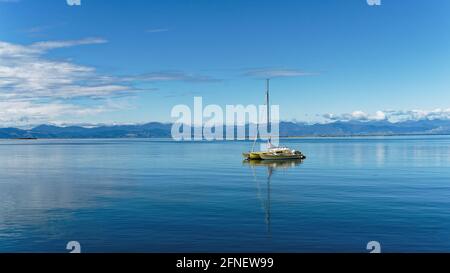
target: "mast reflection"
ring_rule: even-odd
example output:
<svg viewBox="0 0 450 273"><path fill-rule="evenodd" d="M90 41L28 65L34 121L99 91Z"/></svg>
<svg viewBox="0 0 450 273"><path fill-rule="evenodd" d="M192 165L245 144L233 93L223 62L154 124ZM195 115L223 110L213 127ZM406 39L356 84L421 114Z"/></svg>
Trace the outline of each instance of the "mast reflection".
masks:
<svg viewBox="0 0 450 273"><path fill-rule="evenodd" d="M267 226L267 230L270 236L271 234L271 179L276 169L287 169L295 167L301 164L304 161L300 159L295 159L291 160L244 160L243 163L244 166L249 166L252 170L254 180L256 184L257 190L257 196L260 201L265 213L265 221ZM260 182L257 178L255 168L267 168L267 178L266 176L267 191L266 198L262 198Z"/></svg>

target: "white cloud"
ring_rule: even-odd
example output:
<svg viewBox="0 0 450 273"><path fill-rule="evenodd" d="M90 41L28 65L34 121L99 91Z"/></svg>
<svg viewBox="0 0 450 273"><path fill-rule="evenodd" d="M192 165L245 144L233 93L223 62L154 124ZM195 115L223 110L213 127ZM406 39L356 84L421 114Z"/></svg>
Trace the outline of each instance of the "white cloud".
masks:
<svg viewBox="0 0 450 273"><path fill-rule="evenodd" d="M63 41L49 41L36 43L26 46L8 43L0 41L0 98L4 99L43 98L55 98L98 97L123 94L137 91L132 84L139 82L175 81L194 82L213 82L218 80L204 75L190 74L179 71L170 71L154 72L136 76L120 77L105 75L99 75L94 68L67 61L53 60L48 59L45 55L48 51L53 49L85 45L106 43L106 40L99 38L90 38L81 40Z"/></svg>
<svg viewBox="0 0 450 273"><path fill-rule="evenodd" d="M351 113L346 113L337 115L329 113L322 116L326 119L333 121L380 121L385 120L393 122L412 120L416 121L419 120L450 120L450 108L446 109L424 110L392 110L378 111L374 114L369 114L362 111L355 111Z"/></svg>
<svg viewBox="0 0 450 273"><path fill-rule="evenodd" d="M442 109L438 108L438 109L428 111L426 110L419 110L397 111L386 111L386 115L387 115L392 118L394 118L400 120L422 120L426 119L431 120L438 120L436 119L445 120L449 120L450 118L450 108L446 109Z"/></svg>
<svg viewBox="0 0 450 273"><path fill-rule="evenodd" d="M97 114L108 110L105 106L87 107L83 107L71 104L58 102L42 103L36 103L29 101L8 101L10 102L0 101L0 124L3 126L11 126L18 127L30 124L38 124L42 123L53 122L68 115L75 116L87 116Z"/></svg>
<svg viewBox="0 0 450 273"><path fill-rule="evenodd" d="M170 71L156 72L135 76L124 77L100 74L92 67L78 64L72 61L51 59L47 56L48 52L55 49L87 45L102 44L108 42L103 38L88 38L87 39L63 41L49 41L39 42L28 45L16 44L0 41L0 100L2 109L0 111L0 126L11 125L27 122L40 123L53 122L58 119L62 122L71 118L88 115L92 115L111 110L118 110L115 106L104 104L105 100L131 95L142 90L135 87L136 84L147 82L170 81L199 82L209 82L218 80L205 76L176 71ZM91 99L93 107L81 106L74 102L75 99ZM147 91L155 88L146 88Z"/></svg>
<svg viewBox="0 0 450 273"><path fill-rule="evenodd" d="M52 49L70 47L83 45L105 43L105 39L95 38L67 41L51 41L35 43L27 46L13 44L4 42L0 42L0 98L16 99L31 98L57 98L94 97L110 95L115 93L132 91L134 89L130 86L120 82L108 83L104 82L105 76L97 74L95 68L76 64L72 62L50 60L45 57L45 53Z"/></svg>
<svg viewBox="0 0 450 273"><path fill-rule="evenodd" d="M32 48L38 51L39 52L43 52L52 49L60 48L77 46L81 45L85 45L100 44L107 43L107 40L100 38L87 38L85 39L78 40L60 41L48 41L35 43L30 46Z"/></svg>
<svg viewBox="0 0 450 273"><path fill-rule="evenodd" d="M116 109L103 100L97 100L89 106L82 106L72 102L72 99L83 97L88 98L101 98L108 99L112 97L136 91L130 83L125 83L114 77L107 75L101 75L97 73L95 68L74 63L69 61L53 60L46 57L47 51L55 49L85 45L106 43L106 40L99 38L88 38L88 39L65 41L48 41L25 45L14 44L0 41L0 126L19 126L29 123L46 123L58 120L66 120L76 117L95 115L99 113Z"/></svg>
<svg viewBox="0 0 450 273"><path fill-rule="evenodd" d="M376 111L375 115L370 117L374 120L386 120L387 118L386 114L384 113L386 112L380 111Z"/></svg>
<svg viewBox="0 0 450 273"><path fill-rule="evenodd" d="M147 29L146 32L149 33L153 33L166 32L170 30L166 28L155 28L153 29Z"/></svg>
<svg viewBox="0 0 450 273"><path fill-rule="evenodd" d="M216 82L221 80L214 78L208 76L195 74L191 74L180 71L161 71L159 72L155 72L149 73L142 75L125 78L124 79L135 81L157 82L166 81L173 81L194 82Z"/></svg>
<svg viewBox="0 0 450 273"><path fill-rule="evenodd" d="M253 69L247 70L244 74L245 76L263 78L269 78L290 77L300 77L318 75L318 73L308 72L300 70L294 69L272 68L259 68L257 69Z"/></svg>

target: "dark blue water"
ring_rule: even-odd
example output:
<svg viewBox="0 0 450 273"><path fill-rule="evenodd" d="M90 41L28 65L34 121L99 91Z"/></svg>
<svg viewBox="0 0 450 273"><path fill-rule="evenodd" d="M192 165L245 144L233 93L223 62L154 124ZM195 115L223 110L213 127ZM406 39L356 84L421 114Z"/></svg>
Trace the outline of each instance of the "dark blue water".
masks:
<svg viewBox="0 0 450 273"><path fill-rule="evenodd" d="M383 252L450 252L450 137L329 138L282 140L284 144L303 151L309 157L303 162L256 164L243 164L240 153L252 146L247 142L184 143L159 140L0 140L0 252L68 252L65 248L68 241L76 240L81 243L83 252L255 252L366 252L366 243L375 239L381 243Z"/></svg>

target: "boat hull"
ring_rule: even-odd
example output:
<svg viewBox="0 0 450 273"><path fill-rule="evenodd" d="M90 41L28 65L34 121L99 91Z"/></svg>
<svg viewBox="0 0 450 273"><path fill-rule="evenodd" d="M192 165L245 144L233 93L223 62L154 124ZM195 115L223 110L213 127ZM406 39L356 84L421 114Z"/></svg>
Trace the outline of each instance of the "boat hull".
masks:
<svg viewBox="0 0 450 273"><path fill-rule="evenodd" d="M261 154L264 152L248 152L250 153L245 153L243 154L244 158L248 159L249 160L261 160Z"/></svg>
<svg viewBox="0 0 450 273"><path fill-rule="evenodd" d="M301 154L291 154L293 155L280 154L262 153L260 156L262 160L287 160L304 159L305 157L305 156Z"/></svg>

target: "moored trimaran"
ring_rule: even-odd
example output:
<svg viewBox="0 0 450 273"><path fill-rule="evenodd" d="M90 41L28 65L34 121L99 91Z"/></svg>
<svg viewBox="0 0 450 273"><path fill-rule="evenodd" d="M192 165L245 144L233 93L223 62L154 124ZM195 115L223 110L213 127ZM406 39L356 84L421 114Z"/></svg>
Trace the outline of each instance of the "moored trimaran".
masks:
<svg viewBox="0 0 450 273"><path fill-rule="evenodd" d="M279 160L302 159L307 158L299 151L291 149L286 147L274 146L271 142L271 137L268 138L267 147L267 151L254 151L255 144L259 133L259 128L251 151L243 154L244 158L248 160ZM266 101L267 115L267 128L269 131L270 125L270 119L269 88L269 79L267 79Z"/></svg>

